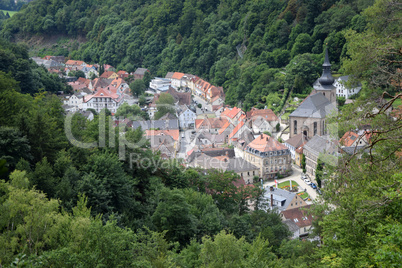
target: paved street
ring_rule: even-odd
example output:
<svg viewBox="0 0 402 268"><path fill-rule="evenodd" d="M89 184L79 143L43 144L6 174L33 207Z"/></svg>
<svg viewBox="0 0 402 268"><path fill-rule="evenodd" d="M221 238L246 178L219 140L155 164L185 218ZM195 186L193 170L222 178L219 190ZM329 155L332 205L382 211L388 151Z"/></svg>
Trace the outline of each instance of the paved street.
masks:
<svg viewBox="0 0 402 268"><path fill-rule="evenodd" d="M212 106L205 101L203 99L198 96L194 95L191 96L193 96L193 100L197 102L197 103L201 103L202 107L202 108L206 108L209 112L210 111L212 110Z"/></svg>
<svg viewBox="0 0 402 268"><path fill-rule="evenodd" d="M193 129L189 129L182 132L180 132L180 143L181 143L179 152L177 154L177 158L183 158L183 160L186 156L186 152L191 149L192 146L190 146L191 138L192 133ZM182 134L184 133L184 138L182 138Z"/></svg>
<svg viewBox="0 0 402 268"><path fill-rule="evenodd" d="M302 170L293 165L292 167L293 171L293 175L284 178L278 179L277 180L278 184L282 182L291 180L296 181L299 186L299 192L306 190L312 200L316 199L317 197L317 193L315 189L305 183L301 178L301 176ZM264 182L264 188L271 186L275 186L275 182L274 181ZM306 201L310 204L311 202Z"/></svg>

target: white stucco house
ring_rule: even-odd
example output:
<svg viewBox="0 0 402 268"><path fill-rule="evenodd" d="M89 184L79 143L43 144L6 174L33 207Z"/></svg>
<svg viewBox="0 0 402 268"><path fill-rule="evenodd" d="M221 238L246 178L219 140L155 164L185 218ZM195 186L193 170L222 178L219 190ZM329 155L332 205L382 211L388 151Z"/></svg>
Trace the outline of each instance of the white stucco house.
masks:
<svg viewBox="0 0 402 268"><path fill-rule="evenodd" d="M197 117L196 113L194 112L185 105L181 105L177 111L180 124L181 129L182 128L185 128L194 127L196 117Z"/></svg>
<svg viewBox="0 0 402 268"><path fill-rule="evenodd" d="M336 96L339 97L345 97L345 99L348 99L353 95L357 94L361 89L361 85L360 83L351 88L346 87L346 84L349 78L349 76L342 76L335 80L334 85L336 88Z"/></svg>

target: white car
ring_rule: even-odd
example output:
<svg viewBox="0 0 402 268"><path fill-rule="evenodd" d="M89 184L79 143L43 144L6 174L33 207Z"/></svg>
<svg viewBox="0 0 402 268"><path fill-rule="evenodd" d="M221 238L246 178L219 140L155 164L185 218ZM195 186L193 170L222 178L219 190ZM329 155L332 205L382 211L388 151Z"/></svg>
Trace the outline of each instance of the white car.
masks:
<svg viewBox="0 0 402 268"><path fill-rule="evenodd" d="M312 182L308 179L304 179L304 182L308 185L312 184L310 183Z"/></svg>

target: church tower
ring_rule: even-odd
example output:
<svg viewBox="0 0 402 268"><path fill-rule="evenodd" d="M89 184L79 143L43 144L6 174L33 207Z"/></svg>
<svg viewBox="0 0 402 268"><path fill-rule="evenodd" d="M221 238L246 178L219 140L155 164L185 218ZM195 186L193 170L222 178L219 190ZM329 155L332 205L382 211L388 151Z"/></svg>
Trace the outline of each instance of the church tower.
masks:
<svg viewBox="0 0 402 268"><path fill-rule="evenodd" d="M317 93L321 92L330 102L335 104L336 102L336 88L333 84L334 82L334 78L332 77L331 70L331 65L329 59L328 53L328 49L326 47L325 52L325 59L323 65L323 71L321 77L313 84L314 92Z"/></svg>

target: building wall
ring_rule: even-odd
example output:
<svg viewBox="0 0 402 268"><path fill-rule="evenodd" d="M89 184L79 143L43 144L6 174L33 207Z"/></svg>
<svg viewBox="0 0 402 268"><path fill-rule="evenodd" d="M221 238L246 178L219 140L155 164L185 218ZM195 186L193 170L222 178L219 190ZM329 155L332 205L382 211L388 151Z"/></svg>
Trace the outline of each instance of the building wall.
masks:
<svg viewBox="0 0 402 268"><path fill-rule="evenodd" d="M295 164L300 167L301 167L301 163L302 155L296 152L295 153Z"/></svg>
<svg viewBox="0 0 402 268"><path fill-rule="evenodd" d="M303 149L306 159L306 172L310 177L311 178L315 178L315 171L317 166L318 156L308 150L309 149L304 148L304 151Z"/></svg>
<svg viewBox="0 0 402 268"><path fill-rule="evenodd" d="M294 198L292 200L289 205L286 209L287 210L288 210L301 207L306 206L307 204L301 197L296 194Z"/></svg>
<svg viewBox="0 0 402 268"><path fill-rule="evenodd" d="M261 157L251 153L247 151L244 151L244 159L249 162L256 166L260 169L260 176L263 178L273 179L277 174L277 173L284 174L291 170L291 158L290 154L270 156L271 157Z"/></svg>
<svg viewBox="0 0 402 268"><path fill-rule="evenodd" d="M195 123L196 115L195 113L189 110L186 110L186 111L179 115L179 120L181 129L182 128L188 128L190 124L194 124Z"/></svg>
<svg viewBox="0 0 402 268"><path fill-rule="evenodd" d="M120 106L123 102L122 100L119 102L117 102L110 98L92 98L87 102L83 104L83 108L86 110L87 109L94 109L99 113L103 108L107 108L110 112L115 113Z"/></svg>
<svg viewBox="0 0 402 268"><path fill-rule="evenodd" d="M251 184L253 183L253 179L255 176L259 177L259 169L254 169L256 170L246 171L237 172L237 174L241 176L244 180L246 184Z"/></svg>
<svg viewBox="0 0 402 268"><path fill-rule="evenodd" d="M307 131L307 135L306 136L310 139L315 135L314 130L314 124L316 121L317 125L317 129L316 134L321 136L325 134L325 119L314 118L304 117L295 117L291 116L293 117L289 117L290 130L289 134L291 138L304 131ZM295 126L297 130L295 134ZM295 124L295 120L297 123Z"/></svg>

